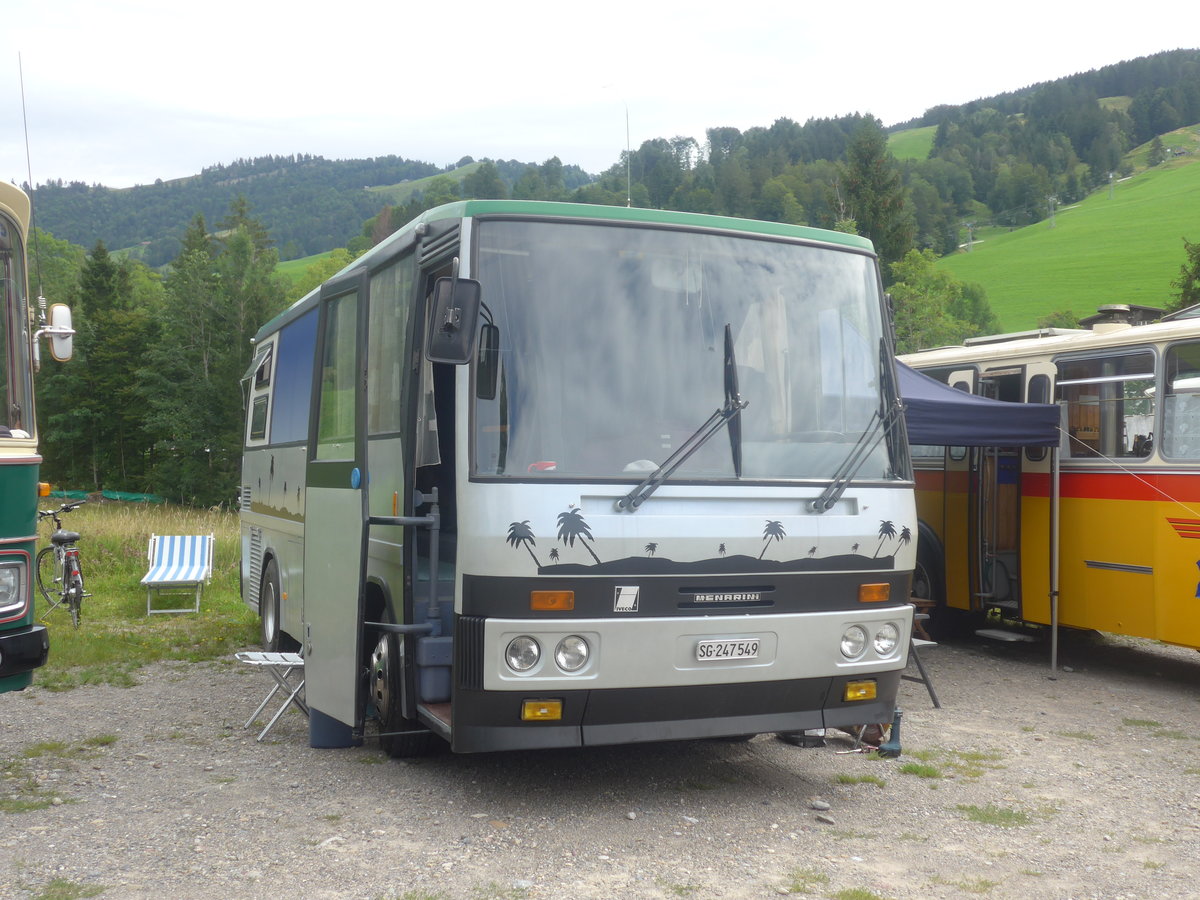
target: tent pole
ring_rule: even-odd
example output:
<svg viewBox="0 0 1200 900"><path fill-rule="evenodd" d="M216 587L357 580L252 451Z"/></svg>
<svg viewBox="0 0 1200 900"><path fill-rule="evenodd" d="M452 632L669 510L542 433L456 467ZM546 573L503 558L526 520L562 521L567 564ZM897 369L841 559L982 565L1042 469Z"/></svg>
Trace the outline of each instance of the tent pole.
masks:
<svg viewBox="0 0 1200 900"><path fill-rule="evenodd" d="M1061 472L1059 447L1055 446L1051 450L1050 521L1050 545L1049 549L1050 571L1051 637L1051 671L1056 673L1058 662L1059 612L1059 530L1060 476Z"/></svg>

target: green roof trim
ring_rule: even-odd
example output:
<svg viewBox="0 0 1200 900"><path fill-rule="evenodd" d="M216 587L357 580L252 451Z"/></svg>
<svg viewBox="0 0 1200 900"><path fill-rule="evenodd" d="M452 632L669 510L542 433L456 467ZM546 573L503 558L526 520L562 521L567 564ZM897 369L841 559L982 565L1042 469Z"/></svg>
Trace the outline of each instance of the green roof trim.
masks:
<svg viewBox="0 0 1200 900"><path fill-rule="evenodd" d="M388 246L423 223L453 219L494 216L521 216L582 221L592 220L647 225L661 225L802 240L841 246L856 251L875 252L871 241L861 236L803 226L749 219L666 210L548 201L508 200L465 200L442 205L423 212L334 276L370 263L372 257L387 252ZM255 335L256 342L281 327L310 305L319 289L315 289L264 324Z"/></svg>
<svg viewBox="0 0 1200 900"><path fill-rule="evenodd" d="M873 252L873 243L861 236L803 226L749 219L667 210L545 201L497 200L466 200L434 208L419 216L413 223L448 218L496 215L509 215L602 220L647 224L664 224L685 227L722 230L817 241Z"/></svg>

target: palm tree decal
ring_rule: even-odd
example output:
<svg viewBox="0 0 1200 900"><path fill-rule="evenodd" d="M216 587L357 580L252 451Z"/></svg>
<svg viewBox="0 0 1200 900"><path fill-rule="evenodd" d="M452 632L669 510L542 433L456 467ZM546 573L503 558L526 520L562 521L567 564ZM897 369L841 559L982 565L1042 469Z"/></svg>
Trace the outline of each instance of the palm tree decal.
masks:
<svg viewBox="0 0 1200 900"><path fill-rule="evenodd" d="M658 544L655 542L651 542L646 544L644 549L648 556L653 557L656 552Z"/></svg>
<svg viewBox="0 0 1200 900"><path fill-rule="evenodd" d="M718 551L720 556L723 558L725 557L727 552L725 543L720 543Z"/></svg>
<svg viewBox="0 0 1200 900"><path fill-rule="evenodd" d="M907 526L903 526L899 535L899 539L901 546L907 545L911 540L911 529Z"/></svg>
<svg viewBox="0 0 1200 900"><path fill-rule="evenodd" d="M583 517L581 511L571 504L567 511L558 514L558 537L563 543L573 547L575 541L578 537L581 543L593 558L598 566L601 562L599 558L586 542L594 540L589 527Z"/></svg>
<svg viewBox="0 0 1200 900"><path fill-rule="evenodd" d="M884 542L889 539L895 538L896 534L895 526L891 521L883 520L879 529L880 543L873 558L878 556Z"/></svg>
<svg viewBox="0 0 1200 900"><path fill-rule="evenodd" d="M511 523L506 541L515 548L524 545L537 567L541 569L541 564L530 548L536 545L533 532L529 525L529 520Z"/></svg>
<svg viewBox="0 0 1200 900"><path fill-rule="evenodd" d="M557 563L559 560L559 553L557 548L551 548L549 555L552 562Z"/></svg>
<svg viewBox="0 0 1200 900"><path fill-rule="evenodd" d="M772 539L780 542L786 535L786 531L779 520L768 520L763 532L764 546L758 559L762 559Z"/></svg>

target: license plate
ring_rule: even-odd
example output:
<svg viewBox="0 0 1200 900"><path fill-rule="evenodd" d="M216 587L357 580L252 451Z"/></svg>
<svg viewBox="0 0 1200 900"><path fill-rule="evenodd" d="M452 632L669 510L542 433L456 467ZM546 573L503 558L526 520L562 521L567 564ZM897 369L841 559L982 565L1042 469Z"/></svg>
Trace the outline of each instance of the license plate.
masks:
<svg viewBox="0 0 1200 900"><path fill-rule="evenodd" d="M698 661L747 659L757 658L759 651L759 639L743 639L741 640L724 640L702 641L698 642L696 650L696 657Z"/></svg>

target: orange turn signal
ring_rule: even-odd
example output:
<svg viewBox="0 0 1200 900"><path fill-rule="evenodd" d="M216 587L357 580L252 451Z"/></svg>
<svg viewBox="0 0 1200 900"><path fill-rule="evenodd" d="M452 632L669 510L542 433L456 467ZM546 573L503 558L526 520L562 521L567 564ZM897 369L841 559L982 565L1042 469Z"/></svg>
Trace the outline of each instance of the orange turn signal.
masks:
<svg viewBox="0 0 1200 900"><path fill-rule="evenodd" d="M877 683L873 680L855 681L847 682L844 688L843 700L846 702L872 700L876 698L877 694Z"/></svg>
<svg viewBox="0 0 1200 900"><path fill-rule="evenodd" d="M568 611L574 609L574 591L531 591L530 610L555 611Z"/></svg>
<svg viewBox="0 0 1200 900"><path fill-rule="evenodd" d="M37 485L37 497L46 497L50 495L51 487L50 483L39 482Z"/></svg>
<svg viewBox="0 0 1200 900"><path fill-rule="evenodd" d="M546 721L561 720L563 702L559 700L526 700L522 702L521 717L522 721Z"/></svg>
<svg viewBox="0 0 1200 900"><path fill-rule="evenodd" d="M860 584L858 592L858 601L861 603L878 603L888 601L890 596L890 584L886 583L880 584Z"/></svg>

